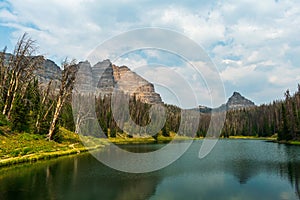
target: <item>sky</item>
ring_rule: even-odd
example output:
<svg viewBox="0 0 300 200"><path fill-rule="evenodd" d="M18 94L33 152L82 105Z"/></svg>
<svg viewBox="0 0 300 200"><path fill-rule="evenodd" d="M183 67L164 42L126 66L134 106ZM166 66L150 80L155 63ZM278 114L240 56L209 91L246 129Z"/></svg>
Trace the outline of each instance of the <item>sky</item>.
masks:
<svg viewBox="0 0 300 200"><path fill-rule="evenodd" d="M244 96L259 104L268 103L278 99L282 99L286 90L295 91L300 80L300 0L268 0L260 1L246 0L210 1L198 0L176 1L134 0L108 1L86 0L54 0L50 1L28 0L0 0L0 47L8 46L8 51L12 51L15 43L25 31L38 43L38 53L53 60L58 64L66 57L85 60L92 51L100 44L124 32L147 27L155 27L174 31L188 37L202 47L216 67L225 89L226 98L231 96L234 91L238 91ZM114 62L119 65L126 65L133 69L150 64L154 62L168 67L174 71L183 74L183 79L190 79L189 84L200 88L194 91L199 98L198 104L209 105L210 101L206 96L210 94L209 89L203 89L206 77L198 78L193 77L194 73L186 68L189 64L179 59L175 59L176 55L157 50L145 50L128 53ZM172 103L165 89L156 89L162 93L163 100ZM157 70L161 73L166 72L168 76L167 70Z"/></svg>

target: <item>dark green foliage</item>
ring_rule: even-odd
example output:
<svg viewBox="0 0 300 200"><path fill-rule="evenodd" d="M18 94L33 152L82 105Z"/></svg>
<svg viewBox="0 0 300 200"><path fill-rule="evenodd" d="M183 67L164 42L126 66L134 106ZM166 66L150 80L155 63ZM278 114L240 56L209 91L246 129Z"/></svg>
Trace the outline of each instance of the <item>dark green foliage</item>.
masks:
<svg viewBox="0 0 300 200"><path fill-rule="evenodd" d="M4 116L1 112L0 114L0 126L8 125L9 123L6 117L7 116Z"/></svg>
<svg viewBox="0 0 300 200"><path fill-rule="evenodd" d="M169 137L170 135L170 129L168 124L166 123L162 130L162 135L166 137Z"/></svg>
<svg viewBox="0 0 300 200"><path fill-rule="evenodd" d="M117 132L116 128L111 128L110 131L110 137L116 137Z"/></svg>
<svg viewBox="0 0 300 200"><path fill-rule="evenodd" d="M21 132L27 132L30 130L29 127L30 116L29 114L30 110L28 104L29 104L28 101L21 98L20 94L18 94L17 93L15 102L14 102L10 120L11 122L11 126L12 130L15 130Z"/></svg>
<svg viewBox="0 0 300 200"><path fill-rule="evenodd" d="M27 103L28 108L29 112L29 117L28 121L29 125L29 131L32 132L36 132L35 122L39 112L40 104L40 93L39 89L38 80L36 79L34 80L28 84L24 98Z"/></svg>
<svg viewBox="0 0 300 200"><path fill-rule="evenodd" d="M96 114L99 124L101 128L104 132L107 137L109 128L110 132L110 137L116 137L118 133L123 133L124 127L128 126L128 121L131 120L142 129L132 131L132 134L139 135L145 135L153 132L149 129L146 130L142 128L146 126L151 122L150 116L150 112L151 105L142 102L134 97L126 97L126 94L120 94L120 96L124 95L124 97L120 98L118 103L116 103L117 109L121 119L116 123L115 119L112 115L111 104L111 95L100 96L96 98ZM165 105L166 111L166 122L162 130L162 136L170 136L170 131L177 133L180 123L180 115L181 113L180 108L172 105ZM129 98L129 115L126 115L124 111L124 105L120 102L127 98ZM156 115L153 115L151 120L155 120ZM153 136L154 138L157 134Z"/></svg>
<svg viewBox="0 0 300 200"><path fill-rule="evenodd" d="M75 125L72 111L72 107L71 103L67 102L63 107L61 113L59 121L59 125L66 128L67 129L71 131L75 131Z"/></svg>
<svg viewBox="0 0 300 200"><path fill-rule="evenodd" d="M278 136L278 140L289 140L292 139L288 136L291 134L289 134L290 132L288 124L287 117L286 107L282 102L281 106L282 104L282 114L281 129L279 131Z"/></svg>
<svg viewBox="0 0 300 200"><path fill-rule="evenodd" d="M39 111L40 103L40 95L38 85L38 81L36 80L31 81L33 82L29 82L27 86L23 97L22 95L21 97L21 93L17 93L15 102L14 102L10 120L11 122L11 126L12 130L31 132L35 132L35 122Z"/></svg>

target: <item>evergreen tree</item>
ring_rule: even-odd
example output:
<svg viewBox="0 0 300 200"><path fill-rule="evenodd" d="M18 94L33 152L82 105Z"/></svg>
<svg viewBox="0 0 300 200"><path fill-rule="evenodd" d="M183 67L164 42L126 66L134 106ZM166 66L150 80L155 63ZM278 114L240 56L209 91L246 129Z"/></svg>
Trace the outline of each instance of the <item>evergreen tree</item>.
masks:
<svg viewBox="0 0 300 200"><path fill-rule="evenodd" d="M11 114L11 118L12 130L17 130L15 131L24 132L22 131L28 132L29 130L29 120L30 122L29 115L29 110L28 101L26 101L22 99L20 94L17 94L16 97Z"/></svg>

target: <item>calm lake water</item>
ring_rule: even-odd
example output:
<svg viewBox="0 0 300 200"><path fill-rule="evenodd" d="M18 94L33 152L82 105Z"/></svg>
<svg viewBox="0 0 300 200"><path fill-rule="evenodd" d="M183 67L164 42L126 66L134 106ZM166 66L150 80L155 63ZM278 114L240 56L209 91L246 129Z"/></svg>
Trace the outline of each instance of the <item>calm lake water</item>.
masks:
<svg viewBox="0 0 300 200"><path fill-rule="evenodd" d="M83 200L106 199L126 199L130 200L141 199L150 199L154 200L161 199L205 199L217 200L234 199L268 199L272 200L279 199L300 199L300 146L281 145L269 142L250 140L220 140L210 154L202 160L197 157L202 141L195 141L182 157L169 166L161 170L144 174L133 174L121 172L111 169L102 164L89 154L85 154L57 159L33 164L26 164L8 168L0 169L0 200L8 199L17 200L54 199L71 200L78 199ZM142 151L160 149L164 144L148 144L146 145L125 145L121 147L132 151ZM174 152L178 149L178 145L173 144ZM99 153L109 153L109 148Z"/></svg>

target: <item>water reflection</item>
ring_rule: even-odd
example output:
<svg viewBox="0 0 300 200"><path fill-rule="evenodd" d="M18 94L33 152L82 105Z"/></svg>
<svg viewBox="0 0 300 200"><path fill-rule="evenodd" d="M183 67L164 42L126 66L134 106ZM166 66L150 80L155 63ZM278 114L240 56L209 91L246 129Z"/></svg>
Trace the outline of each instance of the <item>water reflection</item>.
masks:
<svg viewBox="0 0 300 200"><path fill-rule="evenodd" d="M287 159L288 160L286 168L287 168L288 172L288 178L291 184L294 188L298 198L300 199L300 188L299 184L300 180L300 161L299 159L300 147L295 147L290 145L286 145L285 148Z"/></svg>
<svg viewBox="0 0 300 200"><path fill-rule="evenodd" d="M300 177L300 147L280 145L261 141L243 141L221 140L209 156L199 161L197 157L201 142L194 143L184 156L166 168L152 173L142 174L132 174L119 172L109 168L100 163L88 154L78 155L44 162L0 169L0 199L73 199L147 199L233 199L300 199L299 181ZM160 144L142 145L136 149L145 148L160 148ZM113 157L112 152L101 152ZM130 144L128 148L133 148Z"/></svg>

